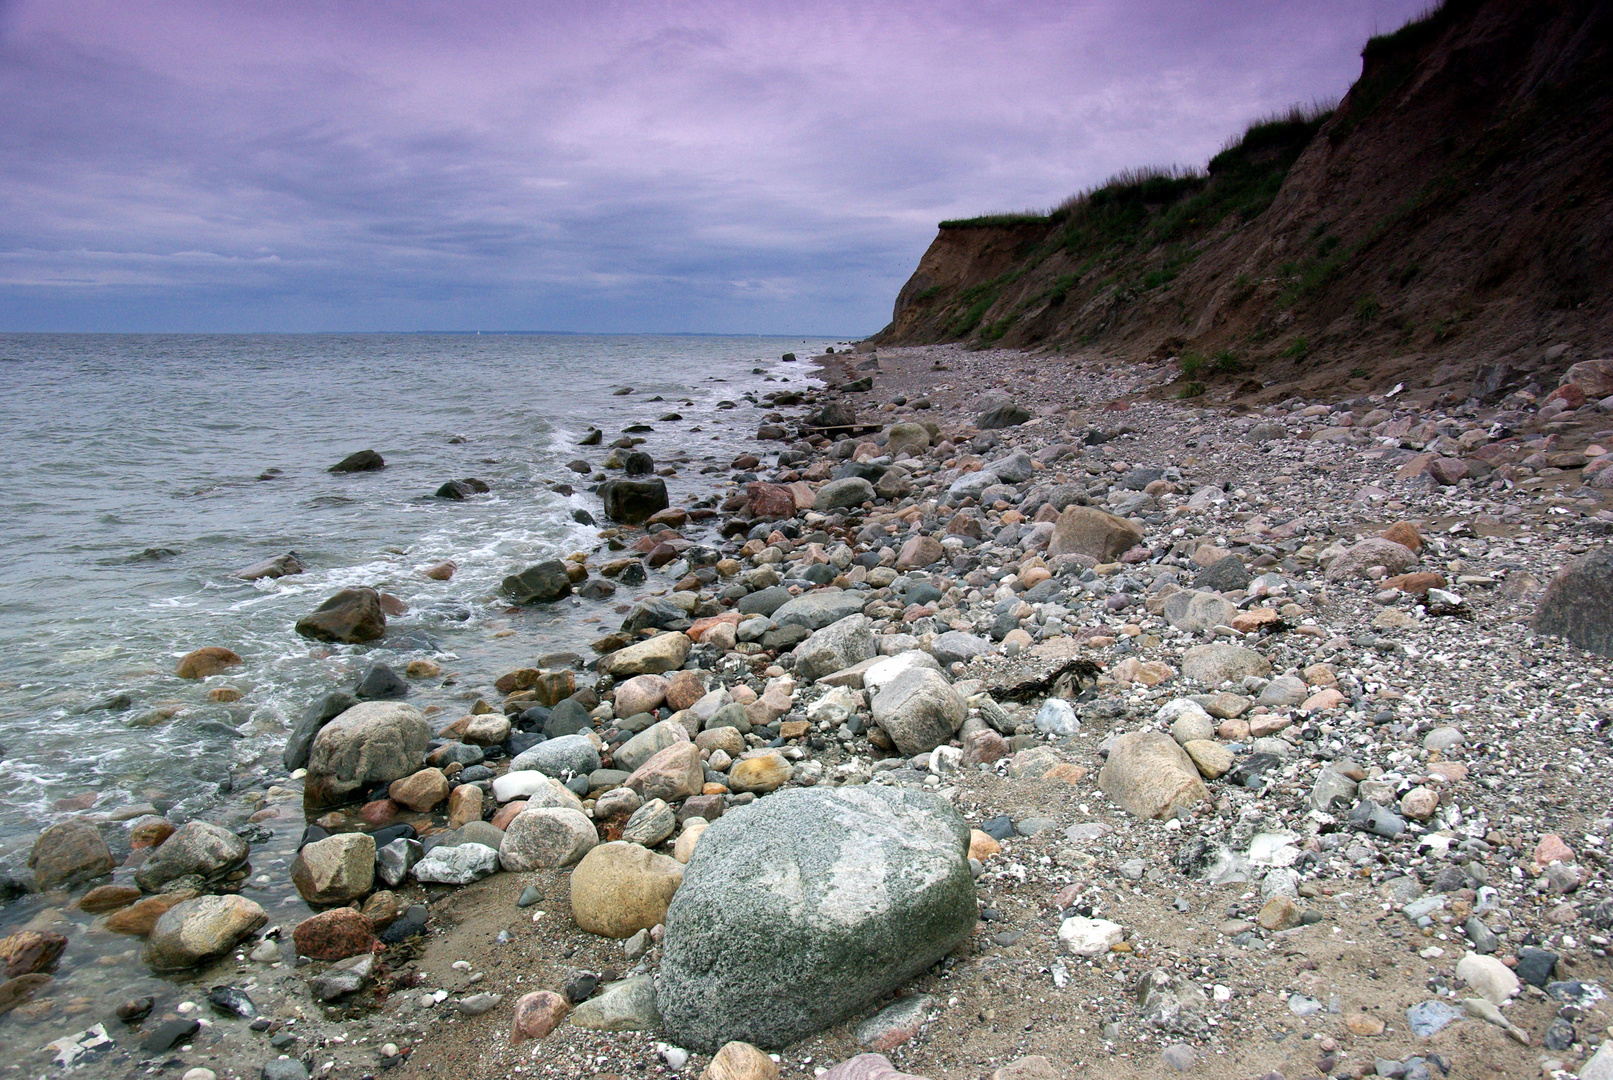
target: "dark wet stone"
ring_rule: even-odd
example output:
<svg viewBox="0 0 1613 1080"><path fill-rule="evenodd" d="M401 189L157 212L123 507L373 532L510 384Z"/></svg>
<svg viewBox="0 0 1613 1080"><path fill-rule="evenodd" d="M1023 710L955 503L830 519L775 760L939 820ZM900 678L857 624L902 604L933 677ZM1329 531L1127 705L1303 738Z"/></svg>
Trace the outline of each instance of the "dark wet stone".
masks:
<svg viewBox="0 0 1613 1080"><path fill-rule="evenodd" d="M145 1036L141 1042L141 1050L147 1053L158 1053L165 1052L195 1035L201 1029L197 1020L176 1019L161 1024Z"/></svg>

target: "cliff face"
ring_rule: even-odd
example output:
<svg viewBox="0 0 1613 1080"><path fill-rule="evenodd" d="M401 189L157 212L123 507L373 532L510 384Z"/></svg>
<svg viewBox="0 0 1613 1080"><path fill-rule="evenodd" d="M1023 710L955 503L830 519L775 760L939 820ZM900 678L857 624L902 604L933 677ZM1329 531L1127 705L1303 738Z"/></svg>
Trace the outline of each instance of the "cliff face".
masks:
<svg viewBox="0 0 1613 1080"><path fill-rule="evenodd" d="M1015 216L946 223L897 300L892 323L873 341L894 344L963 340L983 345L1093 347L1125 357L1185 357L1181 391L1256 394L1264 387L1361 390L1390 378L1447 389L1451 397L1488 396L1613 349L1613 0L1452 0L1427 18L1367 44L1361 76L1329 117L1294 116L1256 126L1199 174L1122 178L1046 216Z"/></svg>

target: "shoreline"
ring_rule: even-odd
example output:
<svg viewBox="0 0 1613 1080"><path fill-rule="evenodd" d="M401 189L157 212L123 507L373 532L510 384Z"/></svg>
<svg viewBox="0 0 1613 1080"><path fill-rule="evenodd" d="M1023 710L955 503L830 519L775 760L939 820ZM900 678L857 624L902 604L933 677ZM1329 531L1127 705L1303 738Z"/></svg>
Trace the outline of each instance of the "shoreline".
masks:
<svg viewBox="0 0 1613 1080"><path fill-rule="evenodd" d="M1250 439L1257 420L1141 397L1161 380L1149 367L1105 375L1097 357L1055 365L1047 357L936 348L879 350L876 369L863 351L817 358L843 382L872 374L871 393L816 396L854 400L859 422L935 420L952 449L913 456L909 490L845 522L804 510L797 524L862 551L899 545L859 538L880 521L901 546L940 535L945 557L902 575L936 584L934 601L893 605L886 585L866 589L881 639L911 632L917 645L949 631L986 641L988 656L950 672L956 685L990 679L990 657L1072 649L1103 669L1072 734L1037 732L1034 706L1013 708L1001 755L980 768L917 770L858 734L794 737L790 787L823 785L850 761L863 762L867 779L946 791L976 829L1006 813L1010 829L976 881L988 917L950 964L914 979L900 992L932 994L934 1015L912 1039L886 1051L898 1067L939 1080L986 1076L1015 1056L1049 1055L1061 1074L1158 1075L1162 1046L1188 1045L1197 1075L1233 1078L1279 1067L1292 1076L1333 1054L1339 1076L1369 1061L1436 1049L1467 1070L1493 1060L1530 1071L1540 1064L1493 1025L1463 1020L1429 1043L1411 1039L1386 1000L1415 1004L1460 956L1460 920L1429 932L1377 900L1410 889L1472 911L1479 900L1471 875L1444 889L1414 834L1482 840L1510 915L1505 949L1531 934L1556 949L1562 977L1609 979L1606 951L1583 942L1589 910L1566 920L1505 872L1530 857L1542 833L1575 839L1602 826L1571 804L1536 817L1499 809L1521 782L1552 796L1573 790L1548 773L1522 779L1505 771L1520 753L1558 755L1595 742L1568 713L1540 736L1482 709L1472 678L1495 690L1533 668L1594 685L1594 657L1528 635L1521 614L1531 595L1506 596L1510 579L1548 581L1553 559L1574 553L1506 539L1533 528L1579 548L1596 521L1612 521L1605 495L1573 496L1577 474L1548 466L1505 493L1393 477L1413 455L1350 435L1331 409L1286 411L1276 433ZM435 897L425 945L394 968L386 1006L334 1020L308 1004L295 1049L325 1075L345 1078L399 1065L407 1077L476 1070L697 1076L708 1059L697 1054L677 1071L657 1054L658 1032L587 1032L566 1022L545 1038L513 1049L506 1038L513 999L533 989L561 990L577 971L654 971L660 948L630 960L619 942L578 931L566 897L569 870L504 873ZM1095 786L1108 734L1156 727L1158 706L1194 692L1181 657L1196 641L1243 641L1299 680L1306 699L1341 686L1337 703L1314 709L1246 686L1244 709L1215 728L1211 741L1248 750L1252 715L1284 746L1263 795L1209 776L1211 800L1171 823L1145 821L1110 804ZM1466 618L1440 618L1405 594L1381 604L1360 581L1323 578L1324 552L1407 518L1421 520L1432 566L1466 597ZM1025 546L1043 477L1081 485L1081 499L1138 515L1148 554L1133 562L1061 563ZM1307 800L1318 776L1348 754L1364 758L1361 782L1388 785L1396 807L1413 787L1435 791L1443 823L1413 818L1405 843L1315 821ZM1291 834L1297 876L1277 887L1320 919L1284 929L1263 928L1265 869L1241 883L1210 885L1181 847L1194 836L1237 853L1259 832ZM1200 584L1202 550L1236 557L1245 584L1220 590L1238 612L1273 611L1280 630L1225 634L1170 625L1157 575ZM1195 1025L1154 1024L1132 1001L1130 989L1152 971L1213 985L1215 1005L1190 1003ZM1067 910L1101 911L1126 929L1128 948L1088 961L1060 953L1055 932ZM788 1048L783 1076L804 1077L863 1051L852 1031L859 1016ZM946 496L967 468L1005 461L1024 448L1027 474L990 506ZM988 392L1007 392L1034 416L977 442L970 421ZM819 482L838 459L818 450L782 469L752 469L781 483ZM223 1075L250 1075L256 1035L200 1064ZM1506 1015L1538 1036L1555 1006L1526 994ZM1065 601L1008 602L1032 571L1045 571ZM704 671L765 689L788 675L748 664ZM1046 750L1065 767L1058 777L1016 771L1017 755ZM491 991L503 1000L481 1016L460 1016L447 1001ZM1423 737L1454 723L1471 737L1430 755ZM1574 888L1593 898L1603 886L1599 860L1586 860ZM812 706L824 689L802 680L781 717ZM1268 605L1249 581L1265 571L1290 580ZM320 963L275 976L291 1001ZM781 567L813 549L771 541L755 553L782 548ZM528 884L544 897L526 909L513 903ZM375 1047L385 1040L407 1053L382 1062ZM1385 972L1375 957L1409 953L1410 959ZM1479 646L1466 631L1478 619L1492 640ZM1475 837L1461 823L1490 818L1492 828ZM986 729L975 714L953 742ZM741 566L739 535L721 549ZM1130 487L1136 468L1162 474ZM420 1007L421 995L439 989L445 1000ZM271 978L251 961L235 973ZM1292 995L1323 1006L1304 1015ZM757 455L793 445L760 442ZM651 568L651 585L675 583ZM400 899L429 894L410 884Z"/></svg>

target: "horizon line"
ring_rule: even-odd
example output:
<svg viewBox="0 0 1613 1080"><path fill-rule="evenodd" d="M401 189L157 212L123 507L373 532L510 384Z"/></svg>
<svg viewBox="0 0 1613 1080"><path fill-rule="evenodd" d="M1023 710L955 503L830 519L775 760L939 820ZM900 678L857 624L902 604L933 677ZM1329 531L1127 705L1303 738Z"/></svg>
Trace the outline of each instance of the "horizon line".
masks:
<svg viewBox="0 0 1613 1080"><path fill-rule="evenodd" d="M310 330L0 330L0 335L111 336L455 336L591 336L614 337L732 337L777 338L832 338L838 341L863 341L872 334L845 335L791 332L651 331L514 330L463 330L441 329L397 330L344 330L332 329Z"/></svg>

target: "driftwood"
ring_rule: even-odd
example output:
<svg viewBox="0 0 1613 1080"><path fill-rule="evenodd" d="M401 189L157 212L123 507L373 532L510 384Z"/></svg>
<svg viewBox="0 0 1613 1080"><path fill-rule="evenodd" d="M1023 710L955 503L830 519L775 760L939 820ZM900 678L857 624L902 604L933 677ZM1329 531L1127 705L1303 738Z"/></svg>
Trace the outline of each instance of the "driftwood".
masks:
<svg viewBox="0 0 1613 1080"><path fill-rule="evenodd" d="M1028 703L1051 697L1073 698L1094 684L1101 671L1098 665L1089 660L1073 656L1038 656L1032 651L1013 657L994 656L977 658L969 675L981 679L985 691L995 700Z"/></svg>

